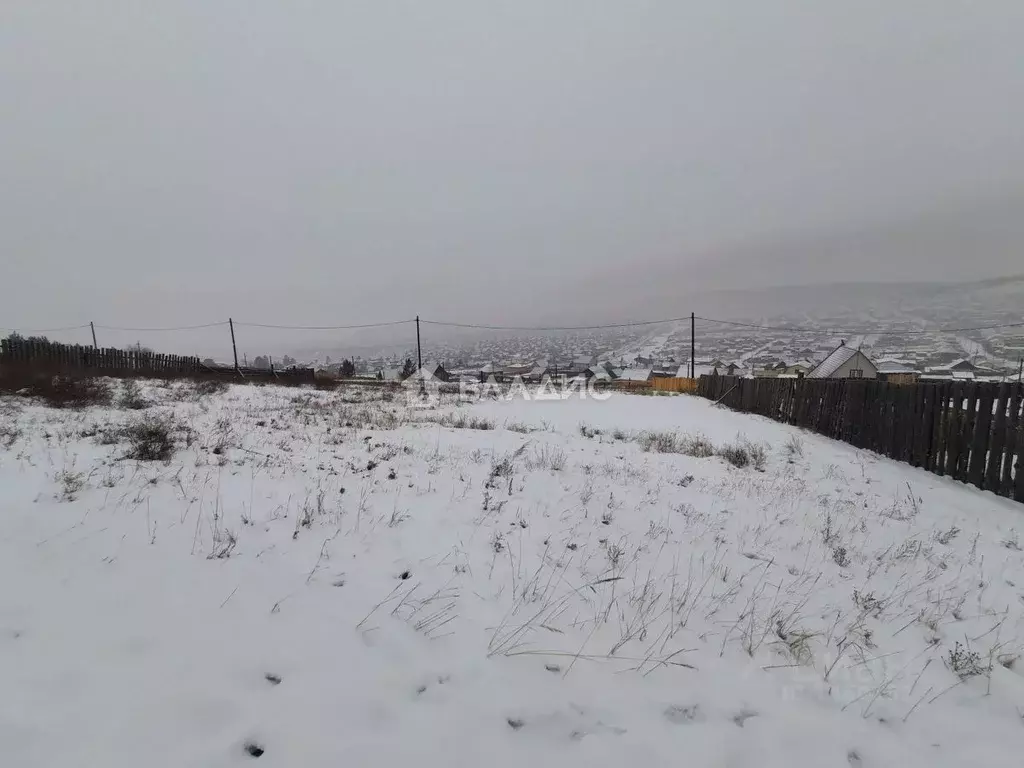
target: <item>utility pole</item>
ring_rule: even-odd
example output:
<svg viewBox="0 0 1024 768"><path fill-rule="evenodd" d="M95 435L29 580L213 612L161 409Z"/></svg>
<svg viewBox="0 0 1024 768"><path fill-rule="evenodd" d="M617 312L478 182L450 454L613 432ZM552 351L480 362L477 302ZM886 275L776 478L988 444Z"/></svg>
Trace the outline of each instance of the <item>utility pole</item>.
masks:
<svg viewBox="0 0 1024 768"><path fill-rule="evenodd" d="M94 350L98 348L94 323L90 320L90 327L92 335L93 346Z"/></svg>
<svg viewBox="0 0 1024 768"><path fill-rule="evenodd" d="M1024 358L1019 358L1018 379L1018 383L1022 383L1022 374L1024 374Z"/></svg>
<svg viewBox="0 0 1024 768"><path fill-rule="evenodd" d="M695 313L691 312L691 356L690 361L691 365L690 376L691 379L695 378Z"/></svg>
<svg viewBox="0 0 1024 768"><path fill-rule="evenodd" d="M420 331L420 319L417 314L415 321L416 325L417 349L417 371L422 368L421 346Z"/></svg>
<svg viewBox="0 0 1024 768"><path fill-rule="evenodd" d="M233 351L234 362L234 366L237 372L239 369L237 355L237 350L234 330L233 323L233 319L229 317L229 324L231 336Z"/></svg>

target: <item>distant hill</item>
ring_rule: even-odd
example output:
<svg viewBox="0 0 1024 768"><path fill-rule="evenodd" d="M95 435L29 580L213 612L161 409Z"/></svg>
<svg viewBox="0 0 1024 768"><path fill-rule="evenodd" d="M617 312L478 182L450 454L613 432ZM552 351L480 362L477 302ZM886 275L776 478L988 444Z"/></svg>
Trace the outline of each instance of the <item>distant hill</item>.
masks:
<svg viewBox="0 0 1024 768"><path fill-rule="evenodd" d="M701 315L737 319L770 316L833 316L849 314L862 314L892 317L907 313L915 315L945 313L951 323L959 317L975 317L987 314L996 319L1008 314L1021 315L1024 308L1024 274L969 282L942 283L934 282L890 283L857 282L794 286L776 286L757 289L704 292L687 297Z"/></svg>

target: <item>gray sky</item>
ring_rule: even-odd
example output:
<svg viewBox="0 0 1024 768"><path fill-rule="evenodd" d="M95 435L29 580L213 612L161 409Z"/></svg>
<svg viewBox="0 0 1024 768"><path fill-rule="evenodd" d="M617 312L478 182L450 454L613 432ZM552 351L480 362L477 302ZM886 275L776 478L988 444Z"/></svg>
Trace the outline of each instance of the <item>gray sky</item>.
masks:
<svg viewBox="0 0 1024 768"><path fill-rule="evenodd" d="M141 2L5 0L0 6L0 324L42 328L79 323L161 326L235 318L291 324L366 322L413 316L500 323L607 321L644 317L692 291L839 280L959 279L1021 271L1024 230L1024 60L1019 52L1024 6L1019 0L782 0L745 4L706 0L559 0L388 2L150 0Z"/></svg>

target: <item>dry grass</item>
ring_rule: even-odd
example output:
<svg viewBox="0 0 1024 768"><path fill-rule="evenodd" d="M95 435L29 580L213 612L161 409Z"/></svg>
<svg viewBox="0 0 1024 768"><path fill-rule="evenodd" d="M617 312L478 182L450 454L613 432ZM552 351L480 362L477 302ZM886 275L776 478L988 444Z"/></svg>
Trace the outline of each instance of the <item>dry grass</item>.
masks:
<svg viewBox="0 0 1024 768"><path fill-rule="evenodd" d="M83 409L88 407L109 406L113 400L112 388L106 380L91 378L77 378L7 372L0 379L0 392L39 399L46 405L52 408Z"/></svg>
<svg viewBox="0 0 1024 768"><path fill-rule="evenodd" d="M147 416L130 423L125 427L122 434L129 443L129 448L125 458L141 461L169 461L173 455L176 447L174 433L178 426L170 416Z"/></svg>

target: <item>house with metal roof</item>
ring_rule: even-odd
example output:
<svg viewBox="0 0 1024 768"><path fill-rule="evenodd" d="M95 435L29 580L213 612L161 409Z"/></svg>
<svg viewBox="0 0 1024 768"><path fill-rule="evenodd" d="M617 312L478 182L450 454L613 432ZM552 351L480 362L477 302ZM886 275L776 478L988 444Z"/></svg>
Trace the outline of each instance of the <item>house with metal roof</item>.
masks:
<svg viewBox="0 0 1024 768"><path fill-rule="evenodd" d="M442 382L447 382L451 380L450 375L441 363L434 361L429 361L424 363L422 367L413 373L404 383L415 383L421 381L428 381L432 380Z"/></svg>
<svg viewBox="0 0 1024 768"><path fill-rule="evenodd" d="M619 375L618 380L626 382L648 382L653 376L653 368L648 367L646 368L628 368L623 370Z"/></svg>
<svg viewBox="0 0 1024 768"><path fill-rule="evenodd" d="M877 377L883 380L898 383L912 383L920 379L922 373L911 361L898 358L883 358L876 361Z"/></svg>
<svg viewBox="0 0 1024 768"><path fill-rule="evenodd" d="M819 379L875 379L878 375L877 367L860 349L847 346L843 340L825 359L806 374L806 378Z"/></svg>

